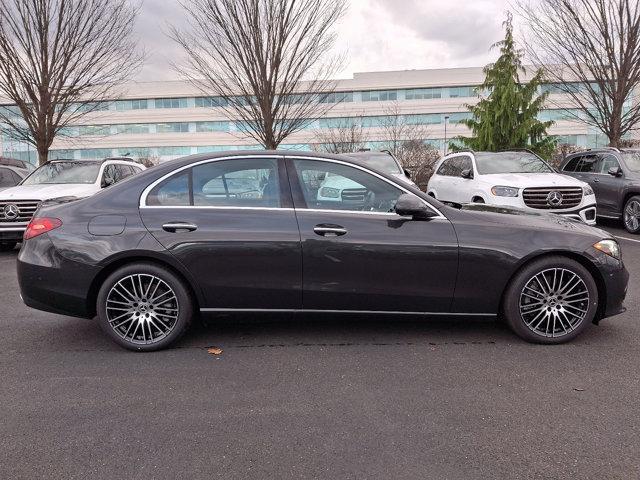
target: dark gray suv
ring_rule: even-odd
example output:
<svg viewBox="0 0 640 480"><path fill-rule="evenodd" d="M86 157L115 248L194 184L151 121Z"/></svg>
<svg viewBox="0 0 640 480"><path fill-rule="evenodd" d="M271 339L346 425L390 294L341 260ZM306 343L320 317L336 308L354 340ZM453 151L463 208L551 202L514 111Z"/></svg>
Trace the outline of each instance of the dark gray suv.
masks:
<svg viewBox="0 0 640 480"><path fill-rule="evenodd" d="M622 218L625 228L631 233L640 233L640 150L628 149L604 148L605 149L590 150L570 155L565 160L561 166L562 173L572 176L588 183L593 189L596 195L598 217L618 219Z"/></svg>

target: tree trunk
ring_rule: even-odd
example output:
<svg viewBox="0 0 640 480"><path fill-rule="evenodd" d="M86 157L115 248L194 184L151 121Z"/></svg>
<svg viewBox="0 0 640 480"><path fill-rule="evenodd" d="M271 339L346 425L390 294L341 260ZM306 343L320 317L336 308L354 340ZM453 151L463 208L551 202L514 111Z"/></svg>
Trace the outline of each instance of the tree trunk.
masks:
<svg viewBox="0 0 640 480"><path fill-rule="evenodd" d="M38 145L37 149L38 155L38 162L39 166L41 166L45 164L48 160L49 151L48 147L43 147L45 146Z"/></svg>

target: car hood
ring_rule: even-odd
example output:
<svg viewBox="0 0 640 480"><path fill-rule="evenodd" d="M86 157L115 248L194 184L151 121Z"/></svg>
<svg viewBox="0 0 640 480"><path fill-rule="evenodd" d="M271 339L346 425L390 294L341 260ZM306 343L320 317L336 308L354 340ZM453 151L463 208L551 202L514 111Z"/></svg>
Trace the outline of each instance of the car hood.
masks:
<svg viewBox="0 0 640 480"><path fill-rule="evenodd" d="M101 189L92 184L53 184L49 185L43 184L37 185L23 185L10 188L0 192L0 200L46 200L61 197L84 197L92 195Z"/></svg>
<svg viewBox="0 0 640 480"><path fill-rule="evenodd" d="M599 228L590 226L578 220L551 213L539 213L513 207L507 207L473 203L474 204L463 204L461 210L466 213L472 214L477 220L485 224L489 223L513 226L520 225L535 230L547 229L572 232L592 236L597 239L614 238L611 234Z"/></svg>
<svg viewBox="0 0 640 480"><path fill-rule="evenodd" d="M554 173L505 173L503 174L487 174L478 176L479 180L485 181L493 186L497 185L517 187L518 188L541 187L558 187L569 186L584 187L586 184L578 179L565 175Z"/></svg>

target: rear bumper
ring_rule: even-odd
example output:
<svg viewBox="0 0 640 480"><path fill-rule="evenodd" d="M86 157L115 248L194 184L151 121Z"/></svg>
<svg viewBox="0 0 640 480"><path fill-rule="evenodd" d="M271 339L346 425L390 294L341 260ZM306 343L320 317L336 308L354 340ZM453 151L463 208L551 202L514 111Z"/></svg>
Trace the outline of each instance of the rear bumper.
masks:
<svg viewBox="0 0 640 480"><path fill-rule="evenodd" d="M60 255L54 247L47 234L40 236L23 243L17 262L18 281L23 302L28 306L36 309L59 314L85 318L93 318L95 306L89 304L90 300L89 290L97 273L97 269L89 265L70 260Z"/></svg>

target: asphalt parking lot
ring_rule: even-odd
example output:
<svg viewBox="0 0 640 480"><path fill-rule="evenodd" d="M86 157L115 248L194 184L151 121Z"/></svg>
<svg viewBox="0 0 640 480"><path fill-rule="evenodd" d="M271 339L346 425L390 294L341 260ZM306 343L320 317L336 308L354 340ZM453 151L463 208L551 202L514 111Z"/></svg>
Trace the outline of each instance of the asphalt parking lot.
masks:
<svg viewBox="0 0 640 480"><path fill-rule="evenodd" d="M553 347L527 345L490 320L410 321L391 318L267 318L233 319L196 328L172 350L148 354L126 352L110 342L93 322L30 310L19 301L14 264L17 252L0 255L0 472L0 478L109 478L213 478L254 479L317 478L464 479L497 478L638 478L640 474L640 321L640 241L609 223L605 228L626 239L620 240L631 279L626 313L595 326L571 344ZM219 357L206 353L210 345L224 349Z"/></svg>

